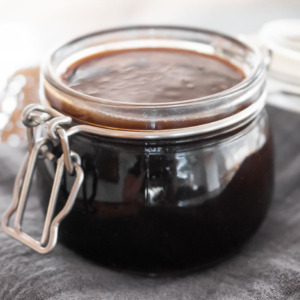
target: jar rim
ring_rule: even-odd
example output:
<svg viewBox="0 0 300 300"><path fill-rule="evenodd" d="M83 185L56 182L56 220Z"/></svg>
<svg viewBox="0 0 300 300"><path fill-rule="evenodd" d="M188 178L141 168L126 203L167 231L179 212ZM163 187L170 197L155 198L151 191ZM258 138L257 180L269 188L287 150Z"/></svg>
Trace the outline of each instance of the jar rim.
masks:
<svg viewBox="0 0 300 300"><path fill-rule="evenodd" d="M74 39L52 50L48 58L42 66L42 72L47 78L50 81L58 88L66 93L79 98L94 102L100 102L110 104L120 104L132 107L144 107L144 106L157 108L162 107L184 106L201 100L201 102L210 102L217 101L221 98L226 97L245 88L251 84L255 78L263 61L263 57L260 51L249 43L220 32L212 30L195 28L193 27L180 26L164 25L141 25L137 26L127 26L92 32ZM207 96L183 100L162 102L157 103L149 102L147 103L129 102L102 98L89 95L79 92L71 88L56 76L51 63L52 58L56 51L60 50L64 47L68 47L79 42L96 36L125 31L130 30L138 30L141 29L143 30L148 29L159 29L174 30L193 31L193 32L219 36L247 48L252 51L255 56L257 56L256 64L251 73L238 83L232 87L220 92L215 93Z"/></svg>
<svg viewBox="0 0 300 300"><path fill-rule="evenodd" d="M199 131L205 127L205 132L222 128L222 119L224 119L224 126L230 126L234 123L251 117L263 108L265 95L264 91L265 73L265 66L262 53L258 49L244 41L226 34L211 30L179 26L143 25L135 26L121 27L87 34L62 45L51 52L42 67L42 79L41 98L43 102L68 115L78 122L111 129L150 131L160 130L190 128L189 132ZM201 49L209 49L209 55L226 60L226 55L232 57L247 66L248 70L244 79L232 87L221 92L198 98L177 101L142 103L113 100L87 95L69 87L60 77L63 73L58 72L59 68L66 57L69 59L80 51L89 49L93 46L112 45L114 41L125 43L129 41L138 41L143 42L160 41L165 40L174 42L168 49L182 49L173 45L177 43L186 43L184 50L194 50L189 48L191 44L197 45L199 54L208 54ZM127 124L116 125L111 123L113 118L123 121ZM48 99L54 95L55 102ZM129 125L125 122L135 122L134 125ZM90 116L85 120L85 113ZM148 48L146 45L139 48ZM134 46L127 49L136 49ZM159 44L156 48L162 48ZM237 63L232 64L239 67ZM234 116L238 113L239 117ZM110 119L106 119L108 115Z"/></svg>

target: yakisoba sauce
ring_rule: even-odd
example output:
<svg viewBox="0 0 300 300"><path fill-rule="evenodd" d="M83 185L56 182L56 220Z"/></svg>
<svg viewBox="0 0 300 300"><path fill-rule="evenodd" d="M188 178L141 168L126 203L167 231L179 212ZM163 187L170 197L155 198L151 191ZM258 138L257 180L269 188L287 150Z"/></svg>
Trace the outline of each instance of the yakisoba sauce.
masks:
<svg viewBox="0 0 300 300"><path fill-rule="evenodd" d="M186 50L154 49L133 49L131 50L122 50L96 54L85 58L71 65L62 77L64 82L71 88L84 94L114 101L132 103L156 103L181 101L203 97L223 91L232 87L244 79L245 76L241 70L229 62L216 57Z"/></svg>
<svg viewBox="0 0 300 300"><path fill-rule="evenodd" d="M67 87L82 94L94 97L86 106L82 104L78 105L63 99L58 99L46 90L46 96L51 106L66 114L70 115L75 119L98 126L126 129L169 129L193 126L213 121L215 117L207 117L196 113L188 118L165 119L164 117L160 118L159 114L155 116L155 122L150 121L146 118L133 119L129 117L125 118L117 114L112 114L97 109L98 99L105 100L119 107L126 105L159 105L178 102L182 105L186 102L215 94L231 88L242 81L245 77L244 72L231 63L218 57L187 50L160 48L156 49L144 48L140 49L118 50L94 54L80 59L69 66L61 75L61 79ZM242 109L237 106L237 110Z"/></svg>

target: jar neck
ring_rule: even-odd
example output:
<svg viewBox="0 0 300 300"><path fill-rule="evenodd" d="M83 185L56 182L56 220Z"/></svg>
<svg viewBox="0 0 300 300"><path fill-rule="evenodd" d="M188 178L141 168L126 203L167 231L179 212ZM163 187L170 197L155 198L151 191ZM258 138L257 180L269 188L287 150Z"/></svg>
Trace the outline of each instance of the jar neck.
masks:
<svg viewBox="0 0 300 300"><path fill-rule="evenodd" d="M91 36L87 36L64 46L55 51L42 71L42 98L46 104L63 113L72 117L76 122L94 127L97 132L104 131L113 137L115 133L126 132L127 137L152 139L169 137L173 138L190 135L211 133L238 128L252 119L264 108L265 98L265 67L258 52L242 42L221 34L213 32L174 27L144 27L140 28L126 28L107 33L97 33ZM154 105L125 103L96 98L76 92L63 84L60 80L58 71L72 56L92 50L100 45L106 49L114 48L117 44L121 49L125 47L134 47L131 45L147 45L155 42L156 47L161 48L162 44L170 49L192 49L200 53L211 54L234 63L245 72L246 78L240 83L222 92L202 98L168 103L159 103ZM99 42L98 37L117 33L118 42L104 41ZM91 43L96 38L93 45L89 44L84 46L78 45L83 41ZM149 36L149 29L153 29L156 33ZM72 43L73 49L71 54L69 48ZM132 33L135 33L135 37L132 41ZM74 50L74 44L78 48Z"/></svg>

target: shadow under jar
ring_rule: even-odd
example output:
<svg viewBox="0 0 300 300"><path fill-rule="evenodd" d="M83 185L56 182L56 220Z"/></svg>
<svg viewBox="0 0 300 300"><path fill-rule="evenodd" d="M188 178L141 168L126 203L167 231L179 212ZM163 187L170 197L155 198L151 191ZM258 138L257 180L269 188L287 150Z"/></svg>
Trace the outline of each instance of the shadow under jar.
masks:
<svg viewBox="0 0 300 300"><path fill-rule="evenodd" d="M120 269L149 274L179 272L206 267L219 261L234 253L256 230L264 218L271 199L273 186L273 161L272 144L267 114L264 109L265 101L265 66L260 53L246 44L228 36L210 31L177 27L131 27L96 33L73 41L56 50L50 57L42 70L42 87L44 104L72 117L73 121L69 136L70 148L80 155L84 172L84 182L73 208L61 225L59 231L59 240L73 250L98 263ZM46 207L53 179L52 166L41 161L38 165L39 177L43 201ZM65 176L58 201L58 210L63 206L73 183ZM71 130L84 124L87 131ZM58 146L54 151L60 156L61 150Z"/></svg>

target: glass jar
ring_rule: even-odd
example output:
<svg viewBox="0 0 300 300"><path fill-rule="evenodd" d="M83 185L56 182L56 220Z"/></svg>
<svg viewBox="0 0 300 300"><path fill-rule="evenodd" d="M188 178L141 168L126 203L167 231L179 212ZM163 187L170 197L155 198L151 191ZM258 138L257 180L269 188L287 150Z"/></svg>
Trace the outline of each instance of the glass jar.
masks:
<svg viewBox="0 0 300 300"><path fill-rule="evenodd" d="M46 126L38 132L40 136L52 136L51 159L37 159L38 179L43 205L49 210L49 199L58 163L57 159L63 153L65 159L70 149L75 152L83 170L84 178L75 202L59 228L59 240L71 249L96 262L114 268L145 273L178 272L209 266L235 253L258 228L265 216L271 199L273 187L273 157L271 136L265 107L265 65L261 53L245 43L226 35L211 31L189 28L162 26L143 26L123 28L94 33L68 43L54 51L42 69L41 92L44 107L58 110L58 118L68 116L72 118L67 125L59 123L61 143L57 139L58 131L51 131L50 121L41 114L34 122L43 120ZM83 94L67 86L61 79L61 74L73 63L93 53L120 49L150 48L183 49L216 56L232 63L245 72L245 79L231 88L219 93L196 99L163 103L130 103L98 98ZM64 174L61 178L60 189L56 201L56 214L62 210L74 186L74 176Z"/></svg>

